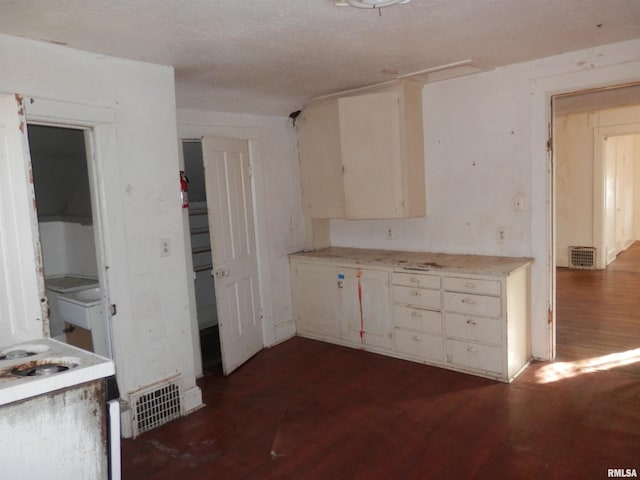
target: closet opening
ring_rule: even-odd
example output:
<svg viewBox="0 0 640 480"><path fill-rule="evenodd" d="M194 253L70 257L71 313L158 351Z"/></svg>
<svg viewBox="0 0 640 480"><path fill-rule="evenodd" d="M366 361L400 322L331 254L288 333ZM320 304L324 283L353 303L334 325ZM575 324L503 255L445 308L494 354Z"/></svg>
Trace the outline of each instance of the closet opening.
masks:
<svg viewBox="0 0 640 480"><path fill-rule="evenodd" d="M201 140L186 140L182 142L185 173L188 180L189 212L189 223L198 325L202 363L203 374L222 373L222 361L214 276L206 193L202 145Z"/></svg>

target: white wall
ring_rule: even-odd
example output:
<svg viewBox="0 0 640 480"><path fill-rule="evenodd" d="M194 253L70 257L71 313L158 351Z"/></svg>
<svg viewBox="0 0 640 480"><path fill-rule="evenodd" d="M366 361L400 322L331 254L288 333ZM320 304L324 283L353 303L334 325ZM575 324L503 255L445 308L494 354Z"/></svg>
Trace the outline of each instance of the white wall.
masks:
<svg viewBox="0 0 640 480"><path fill-rule="evenodd" d="M248 139L260 149L257 156L258 164L253 166L256 179L256 216L258 220L257 240L260 259L262 293L264 297L263 307L265 314L263 321L265 344L269 346L292 336L295 332L292 309L288 254L301 250L303 246L304 228L300 191L299 169L296 132L289 118L283 117L183 110L178 110L178 128L180 138L185 139L214 135Z"/></svg>
<svg viewBox="0 0 640 480"><path fill-rule="evenodd" d="M96 144L94 149L98 162L100 206L107 243L104 259L111 303L118 306L112 322L118 383L122 395L179 373L186 394L185 407L190 410L201 403L199 391L195 384L187 272L185 266L185 248L179 194L174 83L172 68L90 54L53 44L0 35L0 92L16 92L39 99L55 100L62 109L81 113L91 107L106 109L112 112L113 123L96 126ZM161 257L161 239L169 239L172 252L170 256Z"/></svg>
<svg viewBox="0 0 640 480"><path fill-rule="evenodd" d="M481 74L425 85L423 95L427 198L428 213L425 218L389 221L331 221L331 241L333 245L344 246L534 257L532 274L533 352L537 358L549 358L554 354L551 347L552 329L549 323L554 314L550 263L551 238L549 161L546 155L547 130L550 119L550 98L552 94L640 79L640 40L565 54L498 69ZM517 211L514 206L515 196L525 197L525 211ZM388 225L394 228L394 238L388 241L384 233ZM497 232L499 226L505 229L505 239L500 243Z"/></svg>
<svg viewBox="0 0 640 480"><path fill-rule="evenodd" d="M593 127L589 127L589 112L564 115L554 119L554 142L556 166L556 244L557 266L568 267L568 246L595 246L593 227L594 223L594 138Z"/></svg>
<svg viewBox="0 0 640 480"><path fill-rule="evenodd" d="M57 276L70 274L79 276L98 277L93 227L89 225L83 225L76 223L57 221L39 223L40 236L45 276Z"/></svg>

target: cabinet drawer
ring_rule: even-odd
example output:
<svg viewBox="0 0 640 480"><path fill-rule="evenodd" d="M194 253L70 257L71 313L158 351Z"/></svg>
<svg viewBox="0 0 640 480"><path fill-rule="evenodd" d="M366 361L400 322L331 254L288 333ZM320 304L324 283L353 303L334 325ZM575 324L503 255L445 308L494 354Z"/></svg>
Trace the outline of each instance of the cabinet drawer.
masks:
<svg viewBox="0 0 640 480"><path fill-rule="evenodd" d="M392 272L392 284L397 285L419 288L436 289L440 289L440 276L432 275Z"/></svg>
<svg viewBox="0 0 640 480"><path fill-rule="evenodd" d="M413 308L401 305L394 305L394 323L395 327L438 335L442 335L442 316L441 312L437 311L426 310Z"/></svg>
<svg viewBox="0 0 640 480"><path fill-rule="evenodd" d="M443 277L443 289L449 291L490 295L501 296L501 282L496 280L488 280L468 278L452 277Z"/></svg>
<svg viewBox="0 0 640 480"><path fill-rule="evenodd" d="M501 319L481 317L476 317L451 313L445 313L445 329L447 337L455 337L459 339L498 345L502 345L502 323Z"/></svg>
<svg viewBox="0 0 640 480"><path fill-rule="evenodd" d="M450 312L455 312L465 314L494 317L499 317L501 314L501 298L479 295L445 292L444 299L445 309Z"/></svg>
<svg viewBox="0 0 640 480"><path fill-rule="evenodd" d="M445 343L446 355L446 362L453 365L500 374L504 372L503 365L503 353L502 349L473 343L447 339Z"/></svg>
<svg viewBox="0 0 640 480"><path fill-rule="evenodd" d="M414 288L403 286L392 285L392 298L394 302L413 306L434 309L441 309L441 297L440 290L434 290L419 288Z"/></svg>
<svg viewBox="0 0 640 480"><path fill-rule="evenodd" d="M443 350L442 338L438 336L434 336L420 332L396 328L394 332L394 339L395 351L399 353L426 360L437 361L441 362L443 357L442 348Z"/></svg>

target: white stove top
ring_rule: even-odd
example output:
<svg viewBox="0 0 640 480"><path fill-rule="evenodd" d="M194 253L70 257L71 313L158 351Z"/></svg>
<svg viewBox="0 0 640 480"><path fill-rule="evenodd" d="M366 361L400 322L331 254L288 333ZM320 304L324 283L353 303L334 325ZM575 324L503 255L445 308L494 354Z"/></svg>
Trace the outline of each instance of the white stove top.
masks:
<svg viewBox="0 0 640 480"><path fill-rule="evenodd" d="M94 380L110 376L115 373L114 361L50 338L45 338L5 347L0 349L0 405L11 403ZM52 368L53 364L61 366L62 371ZM29 356L20 357L25 354Z"/></svg>

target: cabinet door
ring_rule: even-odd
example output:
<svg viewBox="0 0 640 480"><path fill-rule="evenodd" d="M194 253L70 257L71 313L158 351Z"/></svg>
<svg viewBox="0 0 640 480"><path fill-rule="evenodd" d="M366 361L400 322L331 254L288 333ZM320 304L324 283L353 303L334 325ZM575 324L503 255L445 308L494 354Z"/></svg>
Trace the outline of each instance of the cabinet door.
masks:
<svg viewBox="0 0 640 480"><path fill-rule="evenodd" d="M342 175L342 165L340 149L337 100L335 99L306 108L297 122L299 138L299 150L303 203L305 214L312 218L344 218L344 191Z"/></svg>
<svg viewBox="0 0 640 480"><path fill-rule="evenodd" d="M384 271L348 268L338 269L338 275L343 277L343 287L341 293L340 311L339 315L342 328L343 339L356 343L390 349L392 345L392 326L390 311L389 273Z"/></svg>
<svg viewBox="0 0 640 480"><path fill-rule="evenodd" d="M338 100L339 113L340 141L344 173L345 217L350 219L398 218L403 216L403 199L400 109L398 90L342 98Z"/></svg>
<svg viewBox="0 0 640 480"><path fill-rule="evenodd" d="M337 318L339 299L338 277L336 267L332 266L299 263L295 262L292 266L292 284L294 317L298 333L340 339L340 326Z"/></svg>

